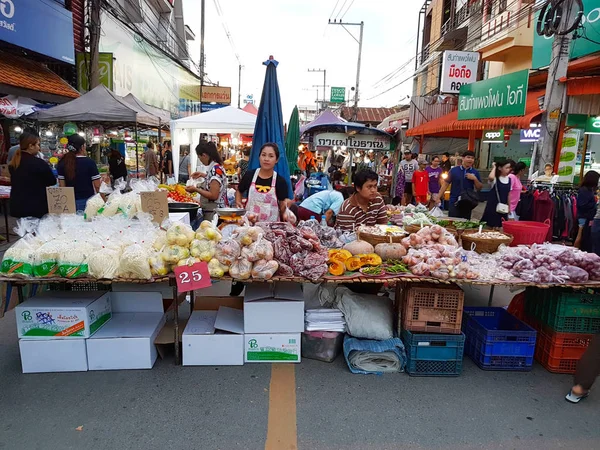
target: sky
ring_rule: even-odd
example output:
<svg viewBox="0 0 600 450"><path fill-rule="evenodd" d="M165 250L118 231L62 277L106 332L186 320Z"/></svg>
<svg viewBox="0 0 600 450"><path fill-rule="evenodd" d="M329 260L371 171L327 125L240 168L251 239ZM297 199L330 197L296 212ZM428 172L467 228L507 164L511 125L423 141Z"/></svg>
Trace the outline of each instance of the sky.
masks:
<svg viewBox="0 0 600 450"><path fill-rule="evenodd" d="M264 81L265 67L262 63L272 55L279 63L277 70L282 103L284 123L288 119L294 106L314 104L318 93L319 99L323 97L323 73L309 73L307 69L326 69L327 100L330 94L330 86L346 87L347 96L356 79L358 44L341 26L328 25L328 19L343 18L344 22L358 23L364 21L363 49L359 90L359 106L391 106L408 103L407 97L412 91L412 79L417 31L418 12L423 1L407 0L206 0L205 35L206 74L209 80L232 88L232 105L237 106L239 63L221 22L225 22L242 64L242 101L249 94L254 95L257 107ZM196 35L196 40L188 43L193 60L198 62L200 53L200 0L183 0L185 22ZM358 39L360 26L351 26L347 29ZM376 84L383 78L390 74L394 74L388 82ZM385 93L383 92L406 80L403 84ZM393 73L408 62L403 70ZM221 17L216 5L220 5Z"/></svg>

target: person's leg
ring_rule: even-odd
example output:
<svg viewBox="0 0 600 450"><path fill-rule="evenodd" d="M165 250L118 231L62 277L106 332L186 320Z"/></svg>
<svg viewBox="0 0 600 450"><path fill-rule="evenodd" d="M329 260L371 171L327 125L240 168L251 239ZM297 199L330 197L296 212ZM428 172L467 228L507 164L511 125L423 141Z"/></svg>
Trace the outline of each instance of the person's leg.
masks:
<svg viewBox="0 0 600 450"><path fill-rule="evenodd" d="M577 403L582 397L586 395L592 386L600 372L600 334L596 334L591 341L589 346L579 361L574 378L574 385L570 392L567 396L567 400Z"/></svg>
<svg viewBox="0 0 600 450"><path fill-rule="evenodd" d="M449 217L458 218L460 217L460 213L459 209L455 204L451 203L450 202L448 211L449 211L448 215Z"/></svg>
<svg viewBox="0 0 600 450"><path fill-rule="evenodd" d="M81 199L75 201L76 207L76 211L84 211L86 207L87 199Z"/></svg>

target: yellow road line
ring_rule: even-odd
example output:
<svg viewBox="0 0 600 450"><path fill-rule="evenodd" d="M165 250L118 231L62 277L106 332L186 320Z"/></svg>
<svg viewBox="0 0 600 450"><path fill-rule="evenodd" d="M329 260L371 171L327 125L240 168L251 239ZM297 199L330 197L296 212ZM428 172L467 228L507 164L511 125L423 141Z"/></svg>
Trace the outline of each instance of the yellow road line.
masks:
<svg viewBox="0 0 600 450"><path fill-rule="evenodd" d="M269 399L269 408L267 437L265 445L265 450L294 450L298 449L297 440L296 396L295 369L295 364L272 364Z"/></svg>

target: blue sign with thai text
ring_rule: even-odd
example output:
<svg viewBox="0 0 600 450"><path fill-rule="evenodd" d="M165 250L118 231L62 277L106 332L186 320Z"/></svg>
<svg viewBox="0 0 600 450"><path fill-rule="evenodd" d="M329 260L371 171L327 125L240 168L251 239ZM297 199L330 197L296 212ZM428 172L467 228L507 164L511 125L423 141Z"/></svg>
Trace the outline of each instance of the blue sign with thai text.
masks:
<svg viewBox="0 0 600 450"><path fill-rule="evenodd" d="M58 60L72 64L75 63L72 13L64 8L61 4L51 0L0 0L0 40L10 43Z"/></svg>

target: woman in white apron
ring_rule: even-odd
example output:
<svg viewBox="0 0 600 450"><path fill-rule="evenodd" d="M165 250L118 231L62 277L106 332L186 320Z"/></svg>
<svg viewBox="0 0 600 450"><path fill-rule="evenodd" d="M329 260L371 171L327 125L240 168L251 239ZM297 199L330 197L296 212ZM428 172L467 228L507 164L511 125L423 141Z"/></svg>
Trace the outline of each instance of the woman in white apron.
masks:
<svg viewBox="0 0 600 450"><path fill-rule="evenodd" d="M274 169L279 159L280 152L276 143L266 143L261 148L259 156L260 168L253 170L248 170L240 182L236 194L236 206L243 209L243 196L247 193L247 202L245 207L247 215L253 215L258 222L273 222L285 220L286 204L286 199L288 196L288 192L286 180L278 176Z"/></svg>

